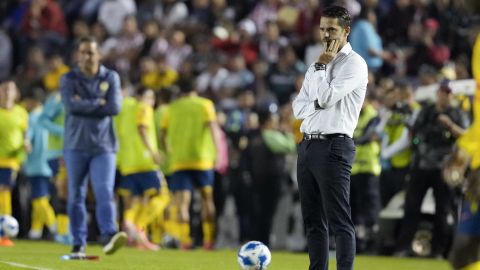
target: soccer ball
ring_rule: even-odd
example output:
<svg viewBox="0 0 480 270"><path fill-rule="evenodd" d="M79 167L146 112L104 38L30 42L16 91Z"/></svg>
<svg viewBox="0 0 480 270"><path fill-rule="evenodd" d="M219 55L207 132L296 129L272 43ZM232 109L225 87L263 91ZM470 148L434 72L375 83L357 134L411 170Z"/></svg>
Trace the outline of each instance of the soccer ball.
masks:
<svg viewBox="0 0 480 270"><path fill-rule="evenodd" d="M0 216L0 237L7 237L12 238L16 237L19 231L19 225L17 221L14 217L7 215L3 215L5 216Z"/></svg>
<svg viewBox="0 0 480 270"><path fill-rule="evenodd" d="M265 270L271 261L271 253L267 246L261 242L257 241L251 241L244 244L240 249L237 255L237 260L239 264L243 270Z"/></svg>

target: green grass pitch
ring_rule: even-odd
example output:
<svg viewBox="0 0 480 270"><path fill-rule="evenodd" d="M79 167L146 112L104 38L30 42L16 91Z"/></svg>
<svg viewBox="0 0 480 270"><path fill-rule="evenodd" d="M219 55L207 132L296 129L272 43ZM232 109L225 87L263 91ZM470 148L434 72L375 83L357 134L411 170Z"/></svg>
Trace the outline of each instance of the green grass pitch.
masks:
<svg viewBox="0 0 480 270"><path fill-rule="evenodd" d="M110 256L103 255L99 246L89 246L86 251L90 255L100 255L100 261L61 261L60 257L69 252L70 247L48 242L37 242L16 240L16 247L0 247L0 270L7 269L17 270L21 269L52 270L75 270L80 269L125 270L132 269L147 270L151 269L172 270L240 270L236 260L236 250L204 251L200 249L192 251L162 250L156 252L142 251L132 248L124 248L114 255ZM449 264L445 261L418 259L400 259L380 257L357 256L355 263L355 270L450 270ZM268 270L299 270L308 269L308 254L303 254L273 251L271 264ZM330 260L330 269L336 269L334 260Z"/></svg>

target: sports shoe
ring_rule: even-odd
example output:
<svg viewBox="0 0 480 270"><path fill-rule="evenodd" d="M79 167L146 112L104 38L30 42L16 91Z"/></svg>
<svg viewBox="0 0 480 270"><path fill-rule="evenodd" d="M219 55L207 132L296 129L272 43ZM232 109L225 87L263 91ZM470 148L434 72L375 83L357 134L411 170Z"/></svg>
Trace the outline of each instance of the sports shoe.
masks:
<svg viewBox="0 0 480 270"><path fill-rule="evenodd" d="M413 257L413 255L414 255L412 251L408 250L399 250L393 253L394 258L395 257L402 258Z"/></svg>
<svg viewBox="0 0 480 270"><path fill-rule="evenodd" d="M54 241L58 243L60 243L66 245L72 245L73 241L73 239L71 235L69 234L65 234L59 235L61 234L56 234L54 237Z"/></svg>
<svg viewBox="0 0 480 270"><path fill-rule="evenodd" d="M127 241L127 234L124 232L117 232L116 234L112 235L107 243L108 244L105 244L103 248L103 252L107 255L111 255L113 254L119 249L123 246L124 246Z"/></svg>
<svg viewBox="0 0 480 270"><path fill-rule="evenodd" d="M30 230L28 234L28 238L31 240L41 240L42 236L42 231L32 230Z"/></svg>
<svg viewBox="0 0 480 270"><path fill-rule="evenodd" d="M189 250L193 250L193 244L189 243L188 244L186 243L184 244L180 244L180 250L188 251Z"/></svg>
<svg viewBox="0 0 480 270"><path fill-rule="evenodd" d="M215 250L215 244L212 242L205 242L203 245L203 249L207 251L210 251Z"/></svg>
<svg viewBox="0 0 480 270"><path fill-rule="evenodd" d="M82 245L74 245L71 252L70 253L70 257L72 258L76 258L76 259L85 257L86 256L85 251L86 247Z"/></svg>
<svg viewBox="0 0 480 270"><path fill-rule="evenodd" d="M142 250L147 250L156 251L160 249L161 248L157 245L149 241L149 240L144 230L138 230L137 233L138 236L137 241L137 248L138 248Z"/></svg>
<svg viewBox="0 0 480 270"><path fill-rule="evenodd" d="M168 248L174 249L178 249L180 246L180 241L177 239L167 234L165 234L162 241L162 246Z"/></svg>
<svg viewBox="0 0 480 270"><path fill-rule="evenodd" d="M5 247L10 247L15 246L15 245L11 239L5 237L1 238L0 236L0 246Z"/></svg>

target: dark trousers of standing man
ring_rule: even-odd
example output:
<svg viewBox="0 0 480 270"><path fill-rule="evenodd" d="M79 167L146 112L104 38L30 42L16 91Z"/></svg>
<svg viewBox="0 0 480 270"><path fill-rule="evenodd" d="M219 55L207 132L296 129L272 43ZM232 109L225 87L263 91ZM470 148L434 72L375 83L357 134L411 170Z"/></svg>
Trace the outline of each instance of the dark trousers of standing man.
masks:
<svg viewBox="0 0 480 270"><path fill-rule="evenodd" d="M303 140L298 147L297 176L303 217L306 229L310 262L310 270L328 270L329 233L328 228L332 229L335 236L337 265L338 270L352 270L355 251L355 232L353 223L351 219L351 213L349 201L351 167L354 159L355 149L353 140L347 137L337 137L324 140Z"/></svg>
<svg viewBox="0 0 480 270"><path fill-rule="evenodd" d="M374 237L374 227L377 223L378 215L380 208L380 202L379 179L377 175L366 173L361 173L351 176L351 183L350 188L351 216L356 228L357 247L357 253L366 252L372 245Z"/></svg>
<svg viewBox="0 0 480 270"><path fill-rule="evenodd" d="M390 201L398 192L403 191L406 187L407 179L409 176L409 172L410 170L408 166L403 168L390 168L382 171L380 177L380 185L381 207L383 208L387 206Z"/></svg>
<svg viewBox="0 0 480 270"><path fill-rule="evenodd" d="M267 174L253 176L253 189L252 194L254 205L255 205L252 223L253 227L253 238L263 243L268 246L270 246L270 237L274 216L276 212L281 193L282 183L284 179L283 175Z"/></svg>
<svg viewBox="0 0 480 270"><path fill-rule="evenodd" d="M442 255L445 251L449 240L448 235L452 233L448 225L447 220L448 214L452 211L453 191L443 180L440 170L429 170L413 169L412 176L407 188L405 202L405 212L399 237L398 246L398 251L410 251L412 242L421 218L421 206L428 189L432 186L435 203L435 207L434 228L432 242L432 256Z"/></svg>

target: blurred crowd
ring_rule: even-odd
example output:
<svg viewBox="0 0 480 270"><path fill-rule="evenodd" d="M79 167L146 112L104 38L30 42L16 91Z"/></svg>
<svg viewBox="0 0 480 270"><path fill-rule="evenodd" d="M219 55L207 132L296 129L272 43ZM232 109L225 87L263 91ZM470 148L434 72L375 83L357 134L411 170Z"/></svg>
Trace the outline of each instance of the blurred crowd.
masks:
<svg viewBox="0 0 480 270"><path fill-rule="evenodd" d="M13 79L20 93L19 102L34 97L42 102L58 92L60 77L76 64L76 39L91 35L99 42L104 64L120 74L125 95L132 95L138 84L153 90L157 96L156 106L168 104L178 92L176 84L179 78L192 80L199 94L214 101L219 121L228 145L228 169L218 171L215 187L215 202L218 217L222 217L226 199L234 197L239 243L253 238L269 243L275 213L281 197L291 197L291 204L298 204L295 180L295 151L280 153L280 160L271 161L261 153L273 149L255 148L255 132L269 122L268 128L292 134L297 142L303 138L298 129L301 124L292 118L291 101L302 85L304 72L318 57L324 48L319 36L319 21L324 7L334 4L346 7L354 18L349 40L354 50L366 60L370 74L367 97L354 138L358 148L352 179L352 214L357 230L358 252L368 252L390 243L377 240L382 231L379 215L397 193L406 190L405 209L409 216L397 237L403 240L392 252L399 256L411 255L410 245L421 219L419 207L428 188L434 188L436 205L432 248L422 255L441 256L447 252L450 223L448 217L455 217L456 190L441 182L440 170L444 159L453 149L455 139L471 122L471 97L455 95L448 81L471 79L471 61L473 44L480 30L480 3L474 0L177 0L8 0L0 2L0 81ZM415 88L434 84L439 84L435 101L420 103L414 100ZM259 186L258 174L270 178ZM251 194L259 194L261 200L252 201ZM257 216L268 216L259 226ZM288 220L291 230L295 213ZM272 171L273 179L261 171ZM26 207L14 203L14 210ZM18 204L22 201L14 196Z"/></svg>

